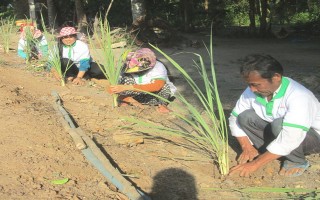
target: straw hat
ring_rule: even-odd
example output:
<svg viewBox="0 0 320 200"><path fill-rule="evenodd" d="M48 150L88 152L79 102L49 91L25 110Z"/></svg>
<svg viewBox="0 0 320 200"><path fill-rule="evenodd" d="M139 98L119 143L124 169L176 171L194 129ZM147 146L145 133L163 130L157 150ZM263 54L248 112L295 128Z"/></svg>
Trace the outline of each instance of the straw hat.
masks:
<svg viewBox="0 0 320 200"><path fill-rule="evenodd" d="M65 27L63 28L62 28L58 36L56 37L58 38L71 35L74 35L78 33L74 27Z"/></svg>

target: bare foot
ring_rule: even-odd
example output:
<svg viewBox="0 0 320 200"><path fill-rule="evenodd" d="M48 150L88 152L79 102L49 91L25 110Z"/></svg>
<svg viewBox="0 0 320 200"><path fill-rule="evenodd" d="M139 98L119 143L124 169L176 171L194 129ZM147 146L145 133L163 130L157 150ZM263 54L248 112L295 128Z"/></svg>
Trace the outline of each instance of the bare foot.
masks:
<svg viewBox="0 0 320 200"><path fill-rule="evenodd" d="M158 112L163 113L167 113L172 112L166 107L168 106L163 105L159 105L157 109Z"/></svg>
<svg viewBox="0 0 320 200"><path fill-rule="evenodd" d="M67 77L67 81L70 82L72 82L74 79L74 77Z"/></svg>
<svg viewBox="0 0 320 200"><path fill-rule="evenodd" d="M129 104L125 102L121 102L119 105L119 107L124 107L129 105Z"/></svg>
<svg viewBox="0 0 320 200"><path fill-rule="evenodd" d="M122 98L120 101L123 103L124 103L135 106L136 107L138 107L142 109L144 108L142 104L135 100L134 98L130 97L124 97L126 98Z"/></svg>

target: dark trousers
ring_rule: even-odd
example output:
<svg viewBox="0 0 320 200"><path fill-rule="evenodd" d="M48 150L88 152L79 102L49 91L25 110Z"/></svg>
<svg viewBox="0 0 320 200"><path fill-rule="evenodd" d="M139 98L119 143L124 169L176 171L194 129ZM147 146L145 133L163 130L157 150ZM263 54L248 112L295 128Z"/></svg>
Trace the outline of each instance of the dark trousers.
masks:
<svg viewBox="0 0 320 200"><path fill-rule="evenodd" d="M261 151L265 151L267 146L278 136L282 129L283 118L279 118L270 123L263 120L257 115L253 109L251 109L243 112L239 115L237 119L240 126L251 140L255 147ZM300 145L300 146L293 150L289 155L285 156L289 161L296 163L301 163L305 162L305 155L315 153L320 153L320 137L318 133L314 129L310 128L304 140Z"/></svg>
<svg viewBox="0 0 320 200"><path fill-rule="evenodd" d="M64 73L66 70L66 77L70 77L70 76L74 77L78 74L79 70L79 68L70 60L66 58L62 58L61 61L61 71ZM96 62L91 62L90 65L90 67L86 73L84 78L89 79L89 78L106 79L106 78L103 72L99 66ZM101 67L103 68L102 64Z"/></svg>

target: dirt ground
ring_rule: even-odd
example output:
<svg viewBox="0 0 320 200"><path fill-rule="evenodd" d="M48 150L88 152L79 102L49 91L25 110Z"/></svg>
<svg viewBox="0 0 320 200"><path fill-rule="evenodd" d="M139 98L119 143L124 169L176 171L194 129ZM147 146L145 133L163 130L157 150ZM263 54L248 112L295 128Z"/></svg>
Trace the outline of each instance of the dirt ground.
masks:
<svg viewBox="0 0 320 200"><path fill-rule="evenodd" d="M196 200L231 199L285 199L293 196L300 197L305 193L245 193L240 191L241 188L262 187L318 189L320 182L320 160L319 155L308 156L311 166L301 177L287 178L279 176L280 161L274 161L248 179L235 176L221 176L216 165L202 152L195 149L184 140L156 133L143 136L143 143L135 142L121 144L127 135L138 134L138 130L130 129L130 123L124 120L124 116L132 116L161 124L165 124L176 119L172 114L158 114L153 107L147 107L143 110L133 107L112 108L112 97L98 84L87 81L84 86L76 86L69 84L63 88L53 77L48 77L45 73L26 66L13 50L8 54L0 53L0 102L1 106L0 125L0 160L0 199L124 199L124 197L112 188L105 177L91 165L76 147L67 131L63 127L53 106L54 100L51 91L58 92L65 107L77 123L98 145L119 171L135 186L157 200ZM292 77L304 84L320 98L320 39L300 37L290 37L282 40L273 39L224 38L218 36L214 41L214 59L220 95L227 115L233 107L238 97L246 86L239 75L239 59L251 53L264 53L272 55L283 64L287 76ZM195 52L204 56L205 62L209 63L205 49L200 43L210 41L206 32L201 34L184 36L195 42L199 42L198 47L185 44L162 49L189 72L196 80L200 81L198 73L192 66L192 54L176 54L180 52ZM158 57L168 65L178 90L192 97L181 77L162 56ZM230 166L234 166L238 148L233 138L230 138ZM64 184L53 184L51 180L60 180L65 178L70 180ZM14 42L12 48L17 47Z"/></svg>

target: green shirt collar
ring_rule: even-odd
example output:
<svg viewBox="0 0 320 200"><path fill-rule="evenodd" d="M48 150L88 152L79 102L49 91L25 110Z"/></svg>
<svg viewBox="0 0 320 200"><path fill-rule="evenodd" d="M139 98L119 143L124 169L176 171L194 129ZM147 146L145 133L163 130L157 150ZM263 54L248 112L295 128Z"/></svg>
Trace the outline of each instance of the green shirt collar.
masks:
<svg viewBox="0 0 320 200"><path fill-rule="evenodd" d="M67 45L63 44L64 47L69 48L74 47L76 45L77 39L73 44L69 45Z"/></svg>
<svg viewBox="0 0 320 200"><path fill-rule="evenodd" d="M284 77L282 77L281 84L279 89L275 96L268 102L266 100L263 96L256 94L256 101L260 103L261 104L266 107L266 114L270 116L272 115L272 113L274 101L276 99L282 98L284 96L290 82L288 78Z"/></svg>

